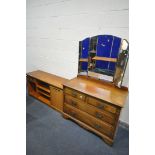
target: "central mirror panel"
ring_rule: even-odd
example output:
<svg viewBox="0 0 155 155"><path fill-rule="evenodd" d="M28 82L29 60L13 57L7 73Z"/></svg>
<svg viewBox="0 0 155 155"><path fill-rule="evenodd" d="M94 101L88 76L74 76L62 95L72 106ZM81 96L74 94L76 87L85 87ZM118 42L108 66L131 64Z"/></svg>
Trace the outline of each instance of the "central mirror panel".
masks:
<svg viewBox="0 0 155 155"><path fill-rule="evenodd" d="M127 41L115 36L109 35L99 35L94 37L86 38L79 42L79 63L78 74L80 75L84 75L94 77L98 79L109 81L109 82L113 82L116 86L121 87L121 86L123 79L124 74L128 59L128 52L129 46Z"/></svg>

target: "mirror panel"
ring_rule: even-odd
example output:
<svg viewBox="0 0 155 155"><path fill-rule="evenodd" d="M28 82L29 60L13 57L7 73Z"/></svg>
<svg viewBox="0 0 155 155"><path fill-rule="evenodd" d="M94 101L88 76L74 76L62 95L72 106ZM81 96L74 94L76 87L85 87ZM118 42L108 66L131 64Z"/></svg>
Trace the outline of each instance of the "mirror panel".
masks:
<svg viewBox="0 0 155 155"><path fill-rule="evenodd" d="M113 82L116 86L121 87L128 59L128 49L129 45L127 41L115 36L109 35L99 35L89 38L87 38L79 42L79 67L78 69L79 75L83 75L95 77L95 78L108 81Z"/></svg>
<svg viewBox="0 0 155 155"><path fill-rule="evenodd" d="M116 65L116 68L114 77L113 81L116 86L120 88L122 84L124 75L125 73L125 71L127 64L129 56L129 45L128 41L124 39L122 42L121 48L118 58Z"/></svg>

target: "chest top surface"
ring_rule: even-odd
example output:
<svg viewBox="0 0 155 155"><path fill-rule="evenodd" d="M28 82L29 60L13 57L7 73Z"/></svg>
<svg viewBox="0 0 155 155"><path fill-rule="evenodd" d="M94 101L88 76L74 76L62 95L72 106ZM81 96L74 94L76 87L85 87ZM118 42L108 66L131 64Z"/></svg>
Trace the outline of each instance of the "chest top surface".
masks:
<svg viewBox="0 0 155 155"><path fill-rule="evenodd" d="M128 95L128 90L118 88L111 85L106 84L99 81L89 79L87 78L77 77L73 79L63 84L63 85L76 90L82 92L86 94L94 97L108 102L118 106L121 107L123 107L125 103L126 99Z"/></svg>
<svg viewBox="0 0 155 155"><path fill-rule="evenodd" d="M35 71L27 73L27 75L37 79L41 81L45 82L49 84L57 87L63 89L63 85L62 84L68 81L67 79L54 75L40 70L36 70L38 71Z"/></svg>

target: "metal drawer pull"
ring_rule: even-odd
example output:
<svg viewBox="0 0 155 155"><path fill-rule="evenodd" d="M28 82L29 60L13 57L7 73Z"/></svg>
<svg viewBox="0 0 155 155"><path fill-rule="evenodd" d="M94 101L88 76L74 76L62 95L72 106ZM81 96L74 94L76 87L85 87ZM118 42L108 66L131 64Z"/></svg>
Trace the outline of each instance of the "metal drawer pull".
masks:
<svg viewBox="0 0 155 155"><path fill-rule="evenodd" d="M100 109L103 109L104 107L104 105L103 104L99 104L97 107Z"/></svg>
<svg viewBox="0 0 155 155"><path fill-rule="evenodd" d="M77 106L77 103L75 101L71 101L71 103L73 106Z"/></svg>
<svg viewBox="0 0 155 155"><path fill-rule="evenodd" d="M83 96L82 95L79 96L82 100Z"/></svg>
<svg viewBox="0 0 155 155"><path fill-rule="evenodd" d="M101 129L101 126L97 124L94 124L94 127L97 129Z"/></svg>
<svg viewBox="0 0 155 155"><path fill-rule="evenodd" d="M102 117L103 119L103 115L97 112L96 113L96 117L101 119Z"/></svg>
<svg viewBox="0 0 155 155"><path fill-rule="evenodd" d="M76 92L72 92L72 94L75 98L77 96Z"/></svg>

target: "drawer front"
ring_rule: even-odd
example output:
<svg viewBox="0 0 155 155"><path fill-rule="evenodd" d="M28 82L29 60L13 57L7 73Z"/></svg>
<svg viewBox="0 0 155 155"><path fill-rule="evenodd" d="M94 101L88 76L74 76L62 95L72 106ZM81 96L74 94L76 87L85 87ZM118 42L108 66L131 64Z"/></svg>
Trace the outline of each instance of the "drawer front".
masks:
<svg viewBox="0 0 155 155"><path fill-rule="evenodd" d="M36 80L37 79L32 78L28 76L27 78L29 80L27 81L34 82L35 84Z"/></svg>
<svg viewBox="0 0 155 155"><path fill-rule="evenodd" d="M88 113L96 118L106 122L113 125L115 124L116 116L112 115L114 114L108 113L106 111L97 109L96 107L90 105L85 102L80 101L68 95L65 95L65 103L66 103L83 111Z"/></svg>
<svg viewBox="0 0 155 155"><path fill-rule="evenodd" d="M117 112L117 108L108 104L103 101L101 101L91 97L88 97L87 103L88 103L98 108L99 109L107 111L115 114Z"/></svg>
<svg viewBox="0 0 155 155"><path fill-rule="evenodd" d="M90 115L86 113L71 106L65 103L64 106L64 112L65 112L71 116L85 123L98 131L106 135L111 138L113 138L114 128L110 125L101 121L100 121L96 119Z"/></svg>
<svg viewBox="0 0 155 155"><path fill-rule="evenodd" d="M86 97L84 94L69 88L65 88L65 93L70 95L81 100L85 101Z"/></svg>

